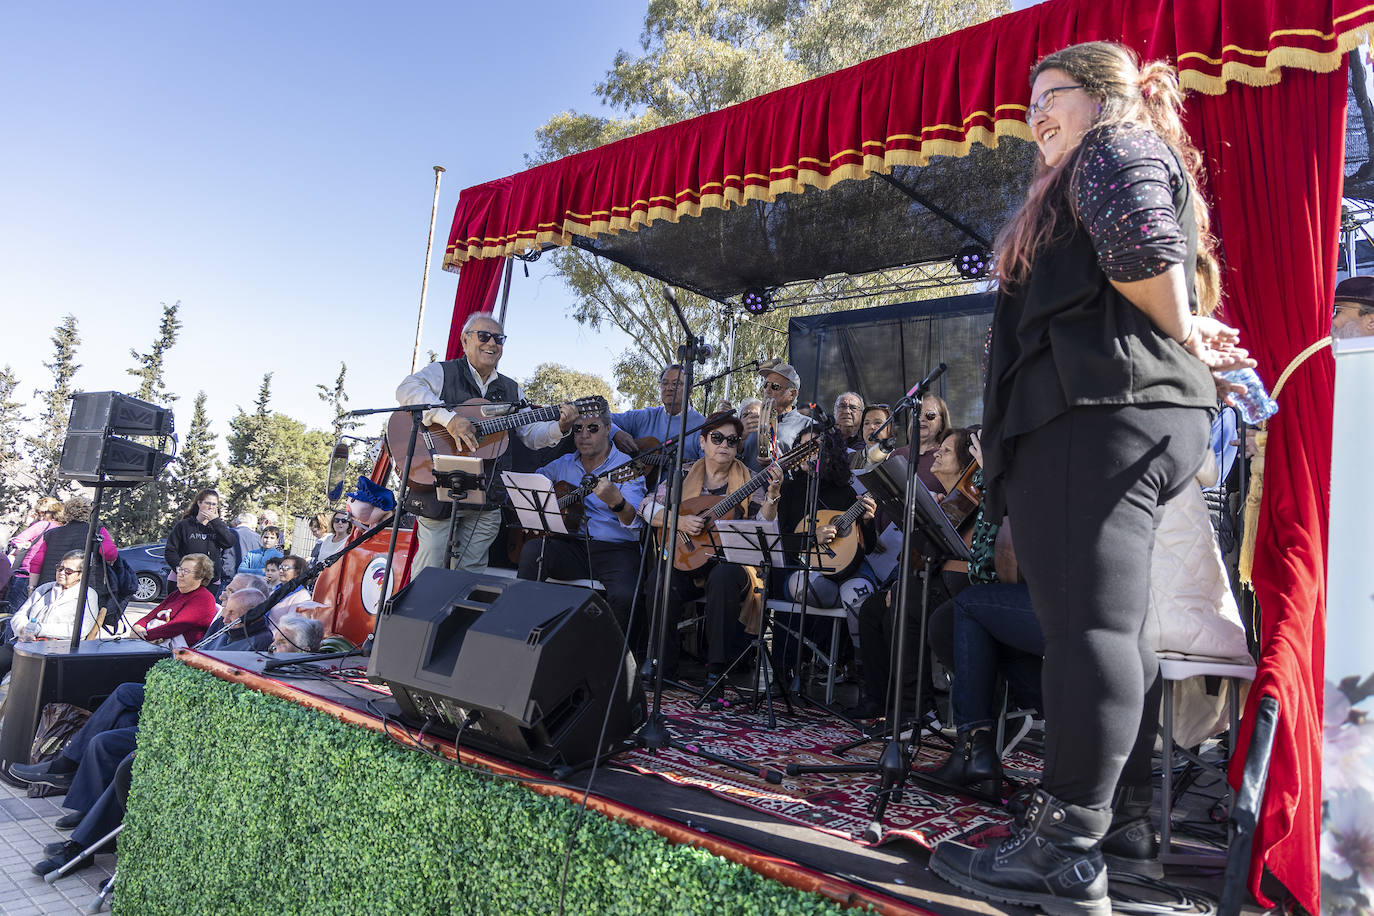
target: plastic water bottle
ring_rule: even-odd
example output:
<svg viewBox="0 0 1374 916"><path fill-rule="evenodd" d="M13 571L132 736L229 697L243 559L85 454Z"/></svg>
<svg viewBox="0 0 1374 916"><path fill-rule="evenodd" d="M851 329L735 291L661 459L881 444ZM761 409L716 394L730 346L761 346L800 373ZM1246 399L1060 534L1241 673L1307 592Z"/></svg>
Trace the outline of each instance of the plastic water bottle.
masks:
<svg viewBox="0 0 1374 916"><path fill-rule="evenodd" d="M1244 386L1244 393L1233 395L1233 400L1244 422L1248 425L1254 426L1274 415L1278 410L1278 405L1269 395L1257 373L1250 367L1223 372L1222 377L1231 382Z"/></svg>

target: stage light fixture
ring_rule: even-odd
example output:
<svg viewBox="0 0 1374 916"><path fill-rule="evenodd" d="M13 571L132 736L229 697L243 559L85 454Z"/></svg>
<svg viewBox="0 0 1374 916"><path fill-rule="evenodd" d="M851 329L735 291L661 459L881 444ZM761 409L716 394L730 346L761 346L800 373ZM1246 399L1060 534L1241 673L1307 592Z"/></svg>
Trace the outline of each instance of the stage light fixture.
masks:
<svg viewBox="0 0 1374 916"><path fill-rule="evenodd" d="M759 287L745 290L741 296L741 303L746 311L752 314L761 314L769 311L772 306L773 293L771 289Z"/></svg>
<svg viewBox="0 0 1374 916"><path fill-rule="evenodd" d="M969 280L981 279L988 274L991 262L991 256L989 251L981 246L974 244L969 244L960 249L953 261L954 265L962 279Z"/></svg>

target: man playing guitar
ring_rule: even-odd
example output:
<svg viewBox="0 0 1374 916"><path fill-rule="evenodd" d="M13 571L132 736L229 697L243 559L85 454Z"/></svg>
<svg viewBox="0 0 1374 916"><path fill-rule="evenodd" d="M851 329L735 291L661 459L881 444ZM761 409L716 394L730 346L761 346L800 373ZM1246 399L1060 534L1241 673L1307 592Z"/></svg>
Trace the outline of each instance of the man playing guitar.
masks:
<svg viewBox="0 0 1374 916"><path fill-rule="evenodd" d="M610 444L610 417L604 413L598 416L585 414L571 426L577 453L562 455L537 471L556 484L563 483L576 487L593 485L587 476L599 477L591 491L581 498L585 517L577 530L569 532L581 536L576 540L548 536L525 541L519 560L518 578L531 580L595 578L605 586L608 602L623 628L628 627L640 560L639 533L643 526L635 513L646 492L641 478L629 479L618 486L604 475L631 459Z"/></svg>
<svg viewBox="0 0 1374 916"><path fill-rule="evenodd" d="M610 415L615 426L614 443L619 449L629 455L636 455L641 450L634 440L652 438L660 444L679 435L683 405L687 404L687 428L690 436L684 446L684 460L695 460L702 457L697 435L690 431L700 426L705 417L690 407L688 393L682 389L683 373L681 365L673 364L663 369L660 378L661 406L627 411Z"/></svg>
<svg viewBox="0 0 1374 916"><path fill-rule="evenodd" d="M431 364L402 380L395 394L400 405L432 403L457 404L479 397L496 403L519 404L523 394L517 382L497 371L506 338L501 325L489 313L474 313L465 323L461 337L464 356ZM454 567L479 573L486 571L489 549L501 529L500 500L488 499L482 509L454 507L458 551ZM414 573L427 566L447 567L449 520L418 517L418 546L411 565ZM518 427L516 432L530 449L546 448L558 443L569 431L577 414L571 404L563 404L558 419ZM473 451L478 445L471 420L446 409L432 409L422 414L422 423L444 426L461 450ZM484 462L484 474L490 482L499 482L499 472L509 466L509 458L504 455Z"/></svg>

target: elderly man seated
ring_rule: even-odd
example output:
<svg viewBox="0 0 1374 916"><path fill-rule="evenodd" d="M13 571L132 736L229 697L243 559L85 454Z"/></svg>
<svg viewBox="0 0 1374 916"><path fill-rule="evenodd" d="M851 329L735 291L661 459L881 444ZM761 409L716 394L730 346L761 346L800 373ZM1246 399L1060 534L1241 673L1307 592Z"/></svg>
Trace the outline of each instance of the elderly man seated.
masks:
<svg viewBox="0 0 1374 916"><path fill-rule="evenodd" d="M271 652L301 652L310 653L317 652L323 637L323 624L318 620L299 614L292 613L285 616L275 626L275 635L271 643Z"/></svg>
<svg viewBox="0 0 1374 916"><path fill-rule="evenodd" d="M265 617L259 617L247 623L244 616L267 599L266 593L255 588L237 588L226 601L220 615L207 631L208 636L194 647L203 651L265 651L272 645L272 634Z"/></svg>

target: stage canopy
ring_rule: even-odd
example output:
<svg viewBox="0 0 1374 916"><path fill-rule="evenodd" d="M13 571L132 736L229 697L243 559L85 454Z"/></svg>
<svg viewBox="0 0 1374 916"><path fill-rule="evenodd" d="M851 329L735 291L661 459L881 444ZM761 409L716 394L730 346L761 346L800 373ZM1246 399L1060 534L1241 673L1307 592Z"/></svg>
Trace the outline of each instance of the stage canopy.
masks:
<svg viewBox="0 0 1374 916"><path fill-rule="evenodd" d="M1374 6L1357 0L1050 0L1039 5L679 124L675 124L462 191L448 240L444 267L461 270L449 354L457 354L457 329L470 312L492 308L503 257L572 243L679 286L722 300L754 287L947 259L965 245L989 240L1023 193L1034 156L1025 122L1029 69L1040 56L1075 42L1107 38L1178 65L1189 98L1189 128L1205 158L1215 226L1224 258L1225 317L1239 326L1266 379L1275 380L1299 351L1328 334L1336 269L1347 90L1344 56L1374 19ZM1265 694L1283 705L1272 770L1254 848L1250 886L1259 898L1259 874L1268 867L1310 913L1318 911L1325 554L1334 365L1328 351L1310 359L1290 378L1271 428L1254 584L1263 612L1259 671L1246 712ZM1251 715L1238 738L1245 748Z"/></svg>

